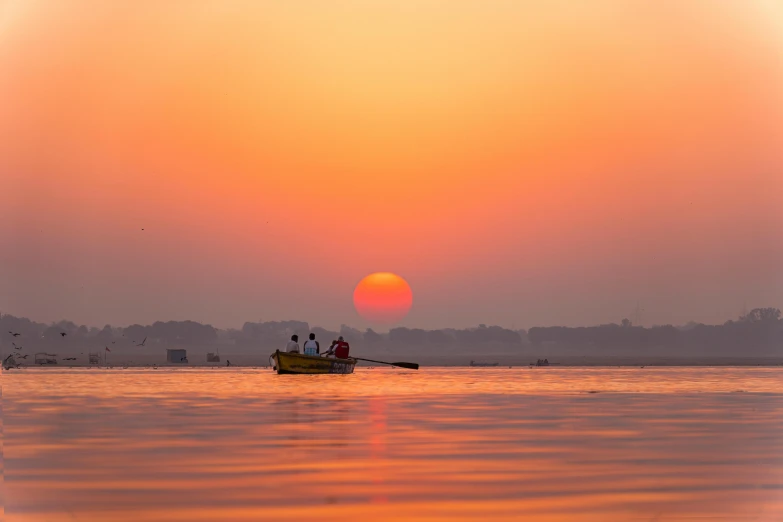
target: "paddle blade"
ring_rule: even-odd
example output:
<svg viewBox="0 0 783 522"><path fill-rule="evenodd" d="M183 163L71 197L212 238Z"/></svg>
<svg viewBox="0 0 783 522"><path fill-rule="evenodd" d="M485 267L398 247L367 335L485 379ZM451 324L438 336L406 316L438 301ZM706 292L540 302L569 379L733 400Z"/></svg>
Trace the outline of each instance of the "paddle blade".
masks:
<svg viewBox="0 0 783 522"><path fill-rule="evenodd" d="M419 364L414 363L402 362L394 362L396 363L392 363L392 365L399 367L416 370L420 369L419 368Z"/></svg>

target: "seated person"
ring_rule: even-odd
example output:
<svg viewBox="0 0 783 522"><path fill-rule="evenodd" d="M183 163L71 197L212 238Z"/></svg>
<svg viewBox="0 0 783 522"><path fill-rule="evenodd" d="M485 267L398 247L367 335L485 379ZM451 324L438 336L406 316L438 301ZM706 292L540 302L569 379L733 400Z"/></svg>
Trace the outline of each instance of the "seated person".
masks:
<svg viewBox="0 0 783 522"><path fill-rule="evenodd" d="M298 335L295 334L291 336L291 340L287 343L285 351L291 353L299 353L300 351L298 343Z"/></svg>
<svg viewBox="0 0 783 522"><path fill-rule="evenodd" d="M320 347L319 343L315 339L315 333L309 333L309 338L304 344L304 354L314 356L320 354Z"/></svg>
<svg viewBox="0 0 783 522"><path fill-rule="evenodd" d="M337 358L341 358L343 359L348 358L349 352L349 345L344 339L341 335L336 342L332 344L332 345L325 355L333 355Z"/></svg>

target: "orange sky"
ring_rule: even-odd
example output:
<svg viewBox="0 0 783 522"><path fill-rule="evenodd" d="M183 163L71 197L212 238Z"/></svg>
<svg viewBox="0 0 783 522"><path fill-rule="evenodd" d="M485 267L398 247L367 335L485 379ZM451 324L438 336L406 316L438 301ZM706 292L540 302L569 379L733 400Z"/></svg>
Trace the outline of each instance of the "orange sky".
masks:
<svg viewBox="0 0 783 522"><path fill-rule="evenodd" d="M408 279L415 305L404 325L434 327L496 323L508 326L618 322L641 301L644 323L719 322L738 314L742 304L783 306L783 4L775 0L738 2L532 1L135 2L7 0L0 4L0 240L0 310L44 320L65 318L96 325L186 318L237 327L245 320L298 318L326 326L365 325L352 308L353 287L368 272L393 271Z"/></svg>

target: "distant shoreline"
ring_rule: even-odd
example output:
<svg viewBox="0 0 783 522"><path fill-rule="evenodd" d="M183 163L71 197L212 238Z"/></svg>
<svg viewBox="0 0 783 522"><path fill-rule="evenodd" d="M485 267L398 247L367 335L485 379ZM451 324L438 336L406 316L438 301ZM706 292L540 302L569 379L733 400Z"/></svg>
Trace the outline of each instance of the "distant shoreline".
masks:
<svg viewBox="0 0 783 522"><path fill-rule="evenodd" d="M7 314L0 315L0 351L4 357L13 354L17 363L33 367L36 357L57 361L57 367L99 365L129 366L176 365L175 360L199 367L221 365L230 360L232 366L261 367L269 364L268 355L286 346L292 335L312 335L324 345L341 336L351 345L351 354L381 361L405 361L427 366L468 366L473 360L478 366L527 366L541 359L548 359L553 366L573 367L614 366L783 366L783 321L778 308L756 308L737 320L718 325L689 324L679 327L669 325L647 328L633 325L627 318L620 323L585 327L533 327L528 330L511 330L497 326L481 324L473 328L429 330L401 327L392 328L387 334L369 330L361 331L343 324L339 331L331 331L300 321L245 322L240 329L220 329L193 321L157 321L151 325L93 328L66 321L50 324L39 323Z"/></svg>
<svg viewBox="0 0 783 522"><path fill-rule="evenodd" d="M534 367L534 369L581 368L602 367L637 368L641 366L655 368L678 367L761 367L770 368L783 367L783 358L702 358L698 359L684 358L623 358L601 357L565 357L561 358L550 358L550 366ZM66 369L211 369L271 369L267 366L248 364L249 365L233 364L230 368L224 365L192 364L184 365L170 364L144 365L89 366L85 365L34 365L28 364L19 368L20 370L33 369L59 370ZM513 368L528 368L532 365L516 357L512 358L505 357L487 358L479 362L498 363L498 366L470 366L470 362L435 361L430 357L407 357L407 359L415 359L423 368L471 368L484 371ZM371 367L382 368L383 366L360 362L357 367L367 368Z"/></svg>

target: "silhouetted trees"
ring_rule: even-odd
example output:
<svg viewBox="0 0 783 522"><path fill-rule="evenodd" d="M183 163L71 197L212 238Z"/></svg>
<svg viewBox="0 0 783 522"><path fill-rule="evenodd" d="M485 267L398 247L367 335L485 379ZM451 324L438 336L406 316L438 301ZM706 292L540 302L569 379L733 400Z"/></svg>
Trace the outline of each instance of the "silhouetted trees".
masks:
<svg viewBox="0 0 783 522"><path fill-rule="evenodd" d="M361 331L343 324L340 329L339 335L343 336L346 341L352 344L361 343L359 342L363 341L364 335Z"/></svg>
<svg viewBox="0 0 783 522"><path fill-rule="evenodd" d="M100 331L96 333L95 338L101 342L110 343L115 336L114 332L111 326L107 324Z"/></svg>
<svg viewBox="0 0 783 522"><path fill-rule="evenodd" d="M363 338L364 342L369 345L373 345L383 341L383 337L370 328L365 331Z"/></svg>
<svg viewBox="0 0 783 522"><path fill-rule="evenodd" d="M442 330L431 330L427 332L427 341L432 344L437 344L444 345L450 343L454 341L454 337L446 332Z"/></svg>
<svg viewBox="0 0 783 522"><path fill-rule="evenodd" d="M774 323L780 320L781 316L781 311L776 308L755 308L745 315L740 317L738 321L754 323L760 322L769 323Z"/></svg>
<svg viewBox="0 0 783 522"><path fill-rule="evenodd" d="M397 327L399 328L394 328L389 331L389 340L395 343L418 345L424 344L428 342L426 331L421 329L411 329L403 327Z"/></svg>
<svg viewBox="0 0 783 522"><path fill-rule="evenodd" d="M780 310L773 308L762 308L753 310L736 321L728 321L722 325L707 325L691 322L680 328L669 325L644 328L631 325L630 321L624 320L622 325L611 324L592 327L533 327L528 332L528 339L533 346L546 346L588 352L599 352L605 350L631 353L642 350L649 355L660 354L727 355L739 355L762 352L783 354L783 323Z"/></svg>
<svg viewBox="0 0 783 522"><path fill-rule="evenodd" d="M313 327L310 332L316 334L316 339L321 343L326 342L328 347L332 340L336 340L339 336L339 332L333 331L328 330L320 327Z"/></svg>
<svg viewBox="0 0 783 522"><path fill-rule="evenodd" d="M436 355L446 355L450 353L519 353L524 350L539 352L545 350L588 355L706 355L739 356L748 354L765 355L783 355L783 321L778 308L756 308L736 320L719 325L706 325L692 322L680 327L669 325L646 328L634 325L626 318L619 324L609 324L589 327L533 327L526 332L481 324L475 328L430 330L402 327L392 328L387 334L368 329L363 332L343 324L337 332L310 325L305 321L245 322L240 329L219 330L210 325L192 321L158 321L150 325L134 324L121 329L107 325L100 329L63 321L48 325L9 315L0 315L0 345L6 354L15 345L30 351L77 352L83 355L89 350L102 350L104 346L113 345L115 351L137 353L147 350L159 350L169 346L229 346L255 354L283 347L292 334L297 333L303 340L311 331L324 346L341 335L356 348L372 350L415 351ZM137 346L146 338L145 346Z"/></svg>
<svg viewBox="0 0 783 522"><path fill-rule="evenodd" d="M411 329L402 327L391 329L389 333L389 340L394 343L420 346L425 345L437 345L444 346L452 344L461 349L479 349L483 346L492 345L506 347L517 347L521 345L522 341L518 332L497 326L480 325L476 328L440 330Z"/></svg>

